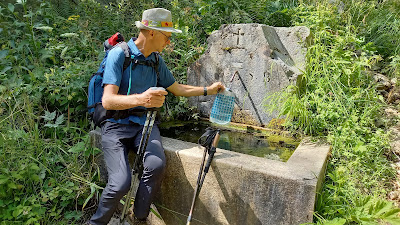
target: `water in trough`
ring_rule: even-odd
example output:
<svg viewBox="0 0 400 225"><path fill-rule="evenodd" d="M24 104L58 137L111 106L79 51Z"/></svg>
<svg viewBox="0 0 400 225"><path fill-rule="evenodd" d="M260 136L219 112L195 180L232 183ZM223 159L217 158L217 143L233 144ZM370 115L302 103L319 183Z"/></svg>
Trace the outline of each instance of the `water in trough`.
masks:
<svg viewBox="0 0 400 225"><path fill-rule="evenodd" d="M234 130L225 126L221 126L220 139L218 146L218 148L229 150L250 155L272 159L286 162L290 157L299 144L298 140L284 137L279 137L254 129L238 130ZM216 126L211 123L202 121L190 122L183 122L175 121L174 123L160 124L159 128L162 136L176 139L189 142L196 143L201 136L209 126Z"/></svg>

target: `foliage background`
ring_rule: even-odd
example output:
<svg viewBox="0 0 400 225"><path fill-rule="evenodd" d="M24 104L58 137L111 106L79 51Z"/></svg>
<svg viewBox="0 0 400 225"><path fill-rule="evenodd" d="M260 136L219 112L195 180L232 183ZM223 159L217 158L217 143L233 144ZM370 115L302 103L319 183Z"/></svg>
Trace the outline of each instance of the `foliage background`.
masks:
<svg viewBox="0 0 400 225"><path fill-rule="evenodd" d="M231 23L260 23L275 26L306 25L313 32L313 42L307 49L307 67L299 86L288 88L283 98L275 98L275 104L287 118L286 129L309 135L332 144L333 148L325 184L318 198L314 222L320 224L374 224L385 223L398 224L398 209L385 199L391 189L395 173L389 164L395 156L390 150L387 129L391 122L381 117L385 101L377 92L370 74L381 73L393 78L399 78L400 60L400 30L399 21L400 3L395 0L378 1L360 0L341 1L283 0L238 1L216 0L145 0L141 1L123 0L49 0L7 0L0 3L0 114L0 224L81 224L95 209L96 199L104 186L99 180L98 168L93 159L100 151L89 147L87 134L90 128L86 113L86 93L89 76L95 71L104 54L101 47L104 40L118 31L128 37L137 35L133 22L141 19L142 10L154 7L165 7L173 12L175 23L184 32L173 36L173 43L163 53L169 68L179 82L186 83L186 68L198 58L206 48L207 36L222 24ZM164 110L165 118L191 118L185 98L177 98L169 96Z"/></svg>

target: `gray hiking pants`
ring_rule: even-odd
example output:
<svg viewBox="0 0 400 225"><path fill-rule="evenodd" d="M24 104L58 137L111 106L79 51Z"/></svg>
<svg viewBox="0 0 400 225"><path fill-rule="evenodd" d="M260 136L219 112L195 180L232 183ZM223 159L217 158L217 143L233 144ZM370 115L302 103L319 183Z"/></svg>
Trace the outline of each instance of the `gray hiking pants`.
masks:
<svg viewBox="0 0 400 225"><path fill-rule="evenodd" d="M89 222L94 225L105 225L109 222L121 199L129 190L131 182L131 171L128 159L128 149L135 149L136 152L140 142L143 126L132 124L128 125L106 122L102 127L102 145L104 156L108 171L108 182L101 196L98 208L96 212L92 217ZM164 173L166 160L161 141L160 133L157 125L154 125L148 143L147 148L145 152L143 161L144 169L139 185L134 205L134 210L135 216L139 219L146 219L150 210L150 206L161 184L161 181Z"/></svg>

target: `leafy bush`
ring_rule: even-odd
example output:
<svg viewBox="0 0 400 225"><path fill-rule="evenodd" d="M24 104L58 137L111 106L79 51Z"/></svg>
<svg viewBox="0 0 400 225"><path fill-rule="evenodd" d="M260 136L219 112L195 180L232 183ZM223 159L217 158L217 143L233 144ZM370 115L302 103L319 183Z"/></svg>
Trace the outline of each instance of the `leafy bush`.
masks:
<svg viewBox="0 0 400 225"><path fill-rule="evenodd" d="M394 224L399 223L398 211L392 204L385 201L387 192L394 174L387 157L390 157L388 137L385 125L376 122L377 118L381 117L385 102L376 90L376 85L371 79L371 72L380 67L380 63L388 56L378 54L384 52L385 46L380 44L379 39L389 32L375 33L374 39L365 31L371 31L378 25L373 23L365 24L364 15L377 15L376 20L382 14L381 9L388 6L376 5L372 2L366 1L353 1L345 3L338 1L314 1L307 4L301 4L292 16L294 25L304 25L310 28L313 35L313 43L308 47L307 56L307 64L299 86L291 86L281 98L282 108L281 114L287 116L287 126L295 130L324 139L332 145L332 157L328 165L326 181L316 206L316 223L321 224L359 224L376 223L383 221ZM393 60L392 70L397 70L396 52L393 47L388 53ZM390 20L397 20L398 16L394 14L389 14ZM386 21L373 20L379 24L386 24ZM390 37L393 43L399 40ZM392 32L399 34L396 30Z"/></svg>
<svg viewBox="0 0 400 225"><path fill-rule="evenodd" d="M81 218L82 212L75 211L82 206L89 195L87 188L70 178L73 172L92 180L94 173L86 174L81 171L91 171L92 160L89 156L94 156L97 152L86 145L80 145L81 152L68 152L69 148L87 139L88 124L85 113L86 97L85 91L89 75L86 67L96 68L97 64L92 56L99 54L91 46L85 43L90 37L79 33L79 16L73 16L68 19L57 16L48 4L38 1L33 1L28 4L24 0L16 4L1 5L0 10L2 28L0 31L4 37L0 42L2 49L0 53L0 149L1 172L0 181L0 220L6 223L40 224L73 223ZM85 157L80 157L82 151L91 153Z"/></svg>

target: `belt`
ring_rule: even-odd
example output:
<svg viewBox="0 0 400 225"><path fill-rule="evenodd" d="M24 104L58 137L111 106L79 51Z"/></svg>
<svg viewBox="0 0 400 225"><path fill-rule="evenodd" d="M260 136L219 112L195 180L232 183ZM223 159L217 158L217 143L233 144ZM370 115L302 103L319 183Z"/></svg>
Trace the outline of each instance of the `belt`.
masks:
<svg viewBox="0 0 400 225"><path fill-rule="evenodd" d="M142 109L128 109L126 110L115 110L112 117L113 118L117 120L119 119L123 119L128 117L131 116L131 115L140 117L144 115L147 111L148 110Z"/></svg>

